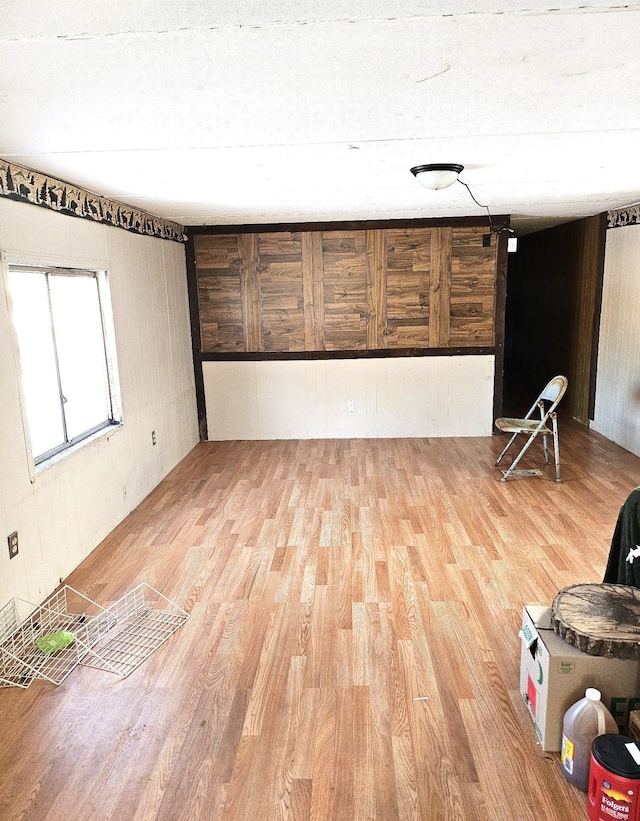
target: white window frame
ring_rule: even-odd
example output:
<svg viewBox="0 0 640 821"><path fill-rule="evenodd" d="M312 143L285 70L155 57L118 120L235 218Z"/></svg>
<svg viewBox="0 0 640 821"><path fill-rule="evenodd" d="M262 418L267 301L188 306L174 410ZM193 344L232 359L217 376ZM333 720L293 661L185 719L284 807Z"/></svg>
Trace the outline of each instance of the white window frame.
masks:
<svg viewBox="0 0 640 821"><path fill-rule="evenodd" d="M111 301L108 270L89 267L73 267L62 265L29 264L22 262L8 262L5 271L12 272L20 270L47 274L72 276L76 275L94 277L96 281L105 354L105 359L108 383L110 412L108 418L102 423L70 439L67 437L65 424L65 441L41 454L33 454L28 422L27 405L22 385L22 368L18 332L14 321L12 325L15 350L20 369L20 396L26 441L32 467L32 482L36 473L98 438L108 435L121 428L123 423L122 406L115 340L115 334ZM5 283L10 307L12 307L10 284L8 278ZM61 410L64 418L64 402L61 402Z"/></svg>

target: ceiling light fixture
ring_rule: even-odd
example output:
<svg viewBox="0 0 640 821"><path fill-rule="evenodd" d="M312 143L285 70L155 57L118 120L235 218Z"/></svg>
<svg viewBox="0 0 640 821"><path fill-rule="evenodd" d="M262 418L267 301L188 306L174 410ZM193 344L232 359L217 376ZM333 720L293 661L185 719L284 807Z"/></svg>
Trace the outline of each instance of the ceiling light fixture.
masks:
<svg viewBox="0 0 640 821"><path fill-rule="evenodd" d="M459 179L459 175L464 169L463 165L451 163L436 163L434 164L425 164L414 166L410 170L417 180L423 187L433 190L447 188L457 181L466 188L470 196L476 205L486 210L491 233L498 234L505 232L513 234L514 230L507 224L497 227L493 225L490 211L488 206L481 203L477 200L467 183Z"/></svg>
<svg viewBox="0 0 640 821"><path fill-rule="evenodd" d="M449 187L457 180L460 173L465 167L459 164L447 163L437 163L420 165L410 168L411 172L416 178L419 183L426 188L433 190L437 190Z"/></svg>

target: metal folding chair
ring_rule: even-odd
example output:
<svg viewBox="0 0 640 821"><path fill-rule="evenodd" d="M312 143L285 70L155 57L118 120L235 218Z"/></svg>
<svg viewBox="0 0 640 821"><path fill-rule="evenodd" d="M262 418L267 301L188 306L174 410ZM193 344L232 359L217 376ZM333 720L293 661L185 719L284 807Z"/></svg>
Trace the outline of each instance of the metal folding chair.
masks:
<svg viewBox="0 0 640 821"><path fill-rule="evenodd" d="M549 455L547 443L547 436L553 434L553 441L556 475L556 483L561 481L560 469L559 446L556 408L567 389L568 381L565 376L560 375L553 378L546 386L536 400L524 418L509 418L503 417L496 419L495 424L499 430L513 434L495 464L499 464L519 434L523 433L527 435L526 442L507 470L503 472L502 483L510 476L542 475L541 471L536 469L528 470L514 470L537 436L542 435L545 463L549 464ZM537 409L539 413L539 419L535 414ZM551 428L547 425L550 419Z"/></svg>

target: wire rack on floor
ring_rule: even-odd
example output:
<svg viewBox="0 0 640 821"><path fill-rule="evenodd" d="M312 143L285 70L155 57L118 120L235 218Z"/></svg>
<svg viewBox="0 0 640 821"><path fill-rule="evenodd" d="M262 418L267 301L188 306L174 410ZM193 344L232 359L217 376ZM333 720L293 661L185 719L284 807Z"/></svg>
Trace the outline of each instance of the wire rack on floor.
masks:
<svg viewBox="0 0 640 821"><path fill-rule="evenodd" d="M96 616L105 609L69 586L64 586L53 594L42 605L35 605L25 600L14 598L0 610L0 687L15 686L27 688L35 678L42 678L58 685L72 672L88 649L82 638L87 627ZM37 641L59 631L71 632L75 640L71 645L51 653L44 652L38 645Z"/></svg>
<svg viewBox="0 0 640 821"><path fill-rule="evenodd" d="M144 581L107 608L88 625L83 641L87 643L87 652L82 656L81 664L113 672L124 678L132 672L169 638L189 618L188 613L160 593Z"/></svg>
<svg viewBox="0 0 640 821"><path fill-rule="evenodd" d="M15 686L26 688L38 677L59 685L80 664L113 672L124 678L132 672L144 661L185 622L189 614L144 581L108 607L101 606L69 586L64 586L39 606L20 599L13 599L0 610L0 687ZM49 637L61 631L72 634L72 644L50 652L42 649L38 641Z"/></svg>

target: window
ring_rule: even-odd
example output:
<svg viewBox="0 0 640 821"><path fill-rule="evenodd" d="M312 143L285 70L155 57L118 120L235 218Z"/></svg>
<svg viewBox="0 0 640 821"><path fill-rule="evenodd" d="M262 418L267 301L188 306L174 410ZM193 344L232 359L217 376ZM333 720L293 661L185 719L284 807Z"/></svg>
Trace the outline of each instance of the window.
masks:
<svg viewBox="0 0 640 821"><path fill-rule="evenodd" d="M108 427L120 424L121 419L115 350L106 272L69 269L31 267L12 265L9 269L9 285L21 365L24 403L33 457L37 465Z"/></svg>

